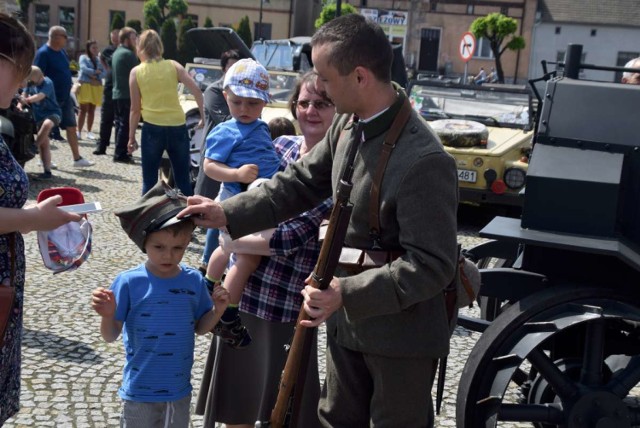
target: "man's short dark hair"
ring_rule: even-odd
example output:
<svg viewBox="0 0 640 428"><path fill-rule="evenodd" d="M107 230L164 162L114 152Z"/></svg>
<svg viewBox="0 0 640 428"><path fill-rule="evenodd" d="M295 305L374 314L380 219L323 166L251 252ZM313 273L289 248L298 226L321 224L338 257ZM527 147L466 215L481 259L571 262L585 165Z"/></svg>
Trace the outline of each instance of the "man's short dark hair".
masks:
<svg viewBox="0 0 640 428"><path fill-rule="evenodd" d="M238 61L238 60L242 59L242 57L237 49L231 49L222 53L220 60L222 70L225 70L229 60L234 60Z"/></svg>
<svg viewBox="0 0 640 428"><path fill-rule="evenodd" d="M370 70L380 80L384 82L391 82L392 48L387 36L378 24L358 14L353 13L339 17L328 22L318 29L311 39L312 48L320 45L331 44L331 54L329 58L329 65L335 67L341 75L346 75L353 71L358 65Z"/></svg>

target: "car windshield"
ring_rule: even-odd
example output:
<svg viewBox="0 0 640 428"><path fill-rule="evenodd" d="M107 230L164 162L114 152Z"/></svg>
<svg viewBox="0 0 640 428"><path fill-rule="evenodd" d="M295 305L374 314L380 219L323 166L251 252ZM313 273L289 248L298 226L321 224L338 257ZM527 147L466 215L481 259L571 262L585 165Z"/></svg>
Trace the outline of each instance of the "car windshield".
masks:
<svg viewBox="0 0 640 428"><path fill-rule="evenodd" d="M268 70L270 78L270 93L273 104L280 104L279 107L287 104L290 97L294 90L299 73L292 72ZM218 65L187 64L186 68L188 73L191 75L202 91L210 84L222 77L222 71ZM180 94L187 95L192 95L187 86L180 84Z"/></svg>
<svg viewBox="0 0 640 428"><path fill-rule="evenodd" d="M273 103L282 104L286 104L294 90L299 73L284 72L269 70L270 80L270 92Z"/></svg>
<svg viewBox="0 0 640 428"><path fill-rule="evenodd" d="M510 91L506 87L502 88L460 86L452 85L433 85L428 82L413 82L410 91L410 100L414 109L420 113L426 120L432 120L452 118L473 120L483 123L488 126L516 128L530 128L533 118L530 113L531 103L531 94L527 90L520 88Z"/></svg>
<svg viewBox="0 0 640 428"><path fill-rule="evenodd" d="M252 48L252 52L257 61L270 70L285 70L292 71L295 69L294 58L300 57L299 71L305 71L311 68L307 56L300 53L302 49L300 45L284 43L273 43L263 42L254 44Z"/></svg>
<svg viewBox="0 0 640 428"><path fill-rule="evenodd" d="M207 86L219 79L222 75L222 69L218 66L211 66L205 67L195 64L187 64L186 70L203 92L207 87ZM186 86L182 85L182 94L191 95L190 90Z"/></svg>

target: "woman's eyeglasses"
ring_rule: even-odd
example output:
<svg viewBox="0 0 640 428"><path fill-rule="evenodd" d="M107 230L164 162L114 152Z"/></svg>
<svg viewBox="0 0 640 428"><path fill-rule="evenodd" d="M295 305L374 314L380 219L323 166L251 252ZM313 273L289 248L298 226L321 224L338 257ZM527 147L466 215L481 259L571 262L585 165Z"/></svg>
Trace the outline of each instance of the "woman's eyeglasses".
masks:
<svg viewBox="0 0 640 428"><path fill-rule="evenodd" d="M334 106L332 102L321 100L297 100L295 103L297 107L301 110L307 110L309 106L313 106L317 110L323 110Z"/></svg>

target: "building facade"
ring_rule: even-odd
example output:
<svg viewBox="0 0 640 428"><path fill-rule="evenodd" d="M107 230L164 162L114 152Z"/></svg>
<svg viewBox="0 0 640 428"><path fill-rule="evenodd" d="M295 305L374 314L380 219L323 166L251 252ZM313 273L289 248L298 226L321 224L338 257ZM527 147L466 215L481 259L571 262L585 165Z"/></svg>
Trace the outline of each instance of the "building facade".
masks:
<svg viewBox="0 0 640 428"><path fill-rule="evenodd" d="M202 26L208 16L215 26L236 26L243 17L247 16L251 24L252 36L261 35L263 39L286 38L299 35L310 35L313 30L313 22L319 14L322 6L320 0L188 0L188 15L196 25ZM35 2L30 5L28 17L28 27L36 36L39 45L46 42L48 29L56 24L64 26L70 36L68 50L70 56L76 57L83 52L86 40L96 39L101 47L108 43L110 24L116 12L122 15L125 21L138 20L144 23L143 10L144 0L50 0L46 2ZM17 10L13 5L12 10Z"/></svg>
<svg viewBox="0 0 640 428"><path fill-rule="evenodd" d="M569 43L583 45L582 62L605 66L624 66L629 60L640 56L640 2L629 0L540 0L540 5L535 21L532 42L531 62L533 66L529 73L531 78L542 76L541 61L562 62ZM582 78L607 81L620 81L621 73L585 70L580 73ZM551 70L555 67L552 63Z"/></svg>

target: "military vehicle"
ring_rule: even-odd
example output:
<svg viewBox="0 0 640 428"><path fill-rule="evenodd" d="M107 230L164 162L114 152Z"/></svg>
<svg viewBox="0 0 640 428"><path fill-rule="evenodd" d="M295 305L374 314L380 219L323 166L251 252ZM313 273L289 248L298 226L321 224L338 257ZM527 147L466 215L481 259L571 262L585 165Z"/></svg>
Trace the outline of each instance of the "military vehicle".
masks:
<svg viewBox="0 0 640 428"><path fill-rule="evenodd" d="M522 426L524 421L537 428L562 427L640 427L640 203L640 122L636 113L640 100L640 86L578 79L580 69L621 71L620 67L600 67L580 63L582 45L569 45L562 74L549 74L545 89L540 95L541 107L529 169L521 219L496 217L479 233L492 241L470 250L483 264L488 258L502 263L482 270L481 296L496 303L492 320L459 316L459 324L483 332L468 358L460 379L457 400L456 423L459 428Z"/></svg>
<svg viewBox="0 0 640 428"><path fill-rule="evenodd" d="M477 205L495 205L521 207L524 201L519 192L524 189L533 133L534 105L532 91L524 86L504 85L465 85L454 82L435 79L410 81L407 91L413 107L425 118L440 137L447 151L456 159L461 202Z"/></svg>

